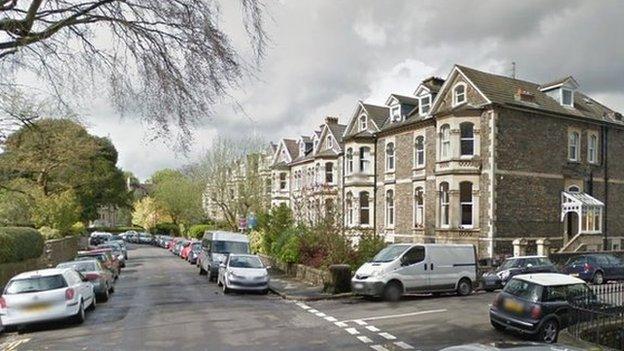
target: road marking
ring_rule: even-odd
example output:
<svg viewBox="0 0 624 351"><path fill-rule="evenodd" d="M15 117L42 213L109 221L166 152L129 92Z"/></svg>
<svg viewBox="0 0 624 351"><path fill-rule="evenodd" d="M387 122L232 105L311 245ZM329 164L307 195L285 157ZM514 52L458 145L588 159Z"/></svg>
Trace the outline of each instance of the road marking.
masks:
<svg viewBox="0 0 624 351"><path fill-rule="evenodd" d="M364 343L372 343L372 340L366 336L358 336L357 338Z"/></svg>
<svg viewBox="0 0 624 351"><path fill-rule="evenodd" d="M347 327L347 324L343 322L335 322L334 324L339 327L342 328Z"/></svg>
<svg viewBox="0 0 624 351"><path fill-rule="evenodd" d="M315 314L319 312L318 310L314 309L309 309L308 312Z"/></svg>
<svg viewBox="0 0 624 351"><path fill-rule="evenodd" d="M376 316L372 317L362 318L356 319L362 321L367 321L385 319L398 318L425 314L438 313L446 312L448 310L446 309L439 309L437 310L432 310L422 311L410 313L391 315ZM356 320L351 319L353 320L345 320L342 322L355 322Z"/></svg>
<svg viewBox="0 0 624 351"><path fill-rule="evenodd" d="M356 328L346 328L345 331L346 331L350 334L352 335L356 335L360 333L359 332Z"/></svg>
<svg viewBox="0 0 624 351"><path fill-rule="evenodd" d="M357 320L352 321L361 326L369 324L365 322L365 321L357 319Z"/></svg>
<svg viewBox="0 0 624 351"><path fill-rule="evenodd" d="M310 309L311 307L303 303L297 302L296 304L303 309Z"/></svg>
<svg viewBox="0 0 624 351"><path fill-rule="evenodd" d="M405 350L414 349L414 347L404 342L400 341L396 342L394 344Z"/></svg>
<svg viewBox="0 0 624 351"><path fill-rule="evenodd" d="M321 312L317 312L319 313L315 313L315 315L322 318L326 316L326 314Z"/></svg>
<svg viewBox="0 0 624 351"><path fill-rule="evenodd" d="M376 327L371 325L368 326L366 326L366 330L367 329L372 332L378 332L381 330Z"/></svg>
<svg viewBox="0 0 624 351"><path fill-rule="evenodd" d="M338 320L334 317L330 316L326 316L325 319L326 320L330 322L335 322Z"/></svg>
<svg viewBox="0 0 624 351"><path fill-rule="evenodd" d="M389 350L381 345L371 345L370 347L375 350L378 351L389 351Z"/></svg>
<svg viewBox="0 0 624 351"><path fill-rule="evenodd" d="M382 332L378 334L386 339L391 340L395 340L396 338L395 336L386 332Z"/></svg>

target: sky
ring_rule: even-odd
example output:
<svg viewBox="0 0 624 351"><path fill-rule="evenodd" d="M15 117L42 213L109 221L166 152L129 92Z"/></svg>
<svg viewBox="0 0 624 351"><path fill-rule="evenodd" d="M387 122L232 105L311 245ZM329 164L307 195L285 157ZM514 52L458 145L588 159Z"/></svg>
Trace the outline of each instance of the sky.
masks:
<svg viewBox="0 0 624 351"><path fill-rule="evenodd" d="M110 138L119 151L119 166L145 180L156 170L167 167L175 168L196 160L218 135L244 136L254 134L276 142L281 138L309 135L322 123L325 116L336 116L346 125L359 99L382 105L390 93L412 94L420 82L430 76L446 77L455 63L499 74L511 75L512 61L516 63L517 78L542 83L570 75L580 83L580 90L617 111L624 112L624 46L620 43L624 30L624 5L619 1L521 1L481 0L435 1L395 0L391 1L275 0L266 2L268 17L266 28L271 40L266 57L255 76L246 78L239 89L231 92L246 113L236 109L227 101L215 107L215 117L203 121L196 127L191 150L187 155L176 151L166 139L149 140L148 126L133 116L119 116L104 97L97 99L83 119L92 133ZM225 3L220 23L236 43L245 39L244 30L235 19L237 8L229 0Z"/></svg>

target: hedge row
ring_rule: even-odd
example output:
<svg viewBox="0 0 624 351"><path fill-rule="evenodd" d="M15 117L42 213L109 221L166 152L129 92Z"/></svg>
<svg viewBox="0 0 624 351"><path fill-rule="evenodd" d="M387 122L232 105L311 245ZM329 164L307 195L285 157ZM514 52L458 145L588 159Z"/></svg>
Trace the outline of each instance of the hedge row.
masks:
<svg viewBox="0 0 624 351"><path fill-rule="evenodd" d="M28 259L40 257L42 255L44 246L44 238L36 229L25 227L0 227L0 264L3 263L17 262Z"/></svg>

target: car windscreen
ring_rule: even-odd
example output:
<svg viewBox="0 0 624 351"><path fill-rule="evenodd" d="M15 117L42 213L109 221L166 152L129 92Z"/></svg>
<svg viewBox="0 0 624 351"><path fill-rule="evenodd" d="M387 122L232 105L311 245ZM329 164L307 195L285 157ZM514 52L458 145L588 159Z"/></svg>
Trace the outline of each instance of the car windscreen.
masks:
<svg viewBox="0 0 624 351"><path fill-rule="evenodd" d="M76 260L91 260L95 258L96 259L101 262L103 262L107 260L107 256L104 254L98 254L96 255L88 255L80 256L76 257Z"/></svg>
<svg viewBox="0 0 624 351"><path fill-rule="evenodd" d="M15 294L37 292L58 289L60 289L68 286L63 276L59 274L60 275L44 276L39 276L22 279L18 279L10 281L5 290L5 294Z"/></svg>
<svg viewBox="0 0 624 351"><path fill-rule="evenodd" d="M212 246L211 251L214 253L248 253L248 243L244 242L228 241L212 241Z"/></svg>
<svg viewBox="0 0 624 351"><path fill-rule="evenodd" d="M507 284L503 290L507 293L532 302L536 302L540 301L542 294L543 288L542 286L519 279L511 279Z"/></svg>
<svg viewBox="0 0 624 351"><path fill-rule="evenodd" d="M381 250L370 262L389 262L394 260L406 251L411 246L407 245L391 245Z"/></svg>
<svg viewBox="0 0 624 351"><path fill-rule="evenodd" d="M251 256L232 256L229 260L229 266L237 268L265 268L259 258Z"/></svg>
<svg viewBox="0 0 624 351"><path fill-rule="evenodd" d="M94 261L75 261L77 262L72 262L62 263L57 266L57 268L72 268L77 271L80 272L85 272L94 271L98 270Z"/></svg>
<svg viewBox="0 0 624 351"><path fill-rule="evenodd" d="M548 258L542 257L540 257L536 259L537 261L539 266L553 266L553 264Z"/></svg>
<svg viewBox="0 0 624 351"><path fill-rule="evenodd" d="M508 259L504 261L504 262L498 269L499 271L506 270L513 268L519 267L520 265L520 260L516 259Z"/></svg>
<svg viewBox="0 0 624 351"><path fill-rule="evenodd" d="M201 251L202 247L201 243L198 242L193 244L192 249L194 251Z"/></svg>
<svg viewBox="0 0 624 351"><path fill-rule="evenodd" d="M587 263L587 258L583 256L579 256L581 257L576 257L570 258L566 264L567 265L585 265L583 264Z"/></svg>

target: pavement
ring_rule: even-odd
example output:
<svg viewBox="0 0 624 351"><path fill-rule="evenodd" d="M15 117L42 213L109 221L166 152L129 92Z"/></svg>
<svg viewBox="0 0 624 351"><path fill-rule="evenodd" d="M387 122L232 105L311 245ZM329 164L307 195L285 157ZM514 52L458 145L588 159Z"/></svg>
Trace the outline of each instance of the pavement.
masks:
<svg viewBox="0 0 624 351"><path fill-rule="evenodd" d="M208 283L206 276L198 275L198 269L165 250L149 246L130 245L128 265L117 282L116 291L108 302L99 304L94 312L88 313L85 323L78 325L62 322L47 323L29 327L19 333L0 334L0 350L211 350L374 350L378 351L399 350L438 350L444 347L466 343L522 340L517 336L496 331L489 325L488 306L494 297L494 293L479 293L464 297L452 296L410 296L397 303L370 301L356 297L315 301L287 300L276 295L238 294L224 295L215 283Z"/></svg>
<svg viewBox="0 0 624 351"><path fill-rule="evenodd" d="M296 280L292 277L288 276L282 271L272 268L270 272L271 280L268 288L274 293L288 300L309 301L343 298L352 297L352 293L336 294L332 294L324 292L324 286L320 285L312 285L306 282Z"/></svg>

